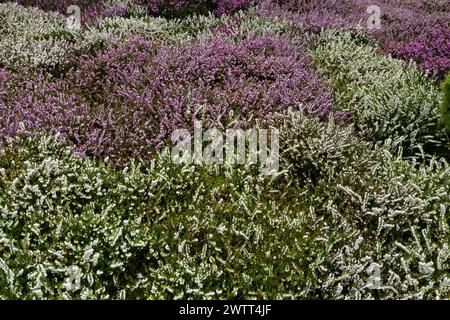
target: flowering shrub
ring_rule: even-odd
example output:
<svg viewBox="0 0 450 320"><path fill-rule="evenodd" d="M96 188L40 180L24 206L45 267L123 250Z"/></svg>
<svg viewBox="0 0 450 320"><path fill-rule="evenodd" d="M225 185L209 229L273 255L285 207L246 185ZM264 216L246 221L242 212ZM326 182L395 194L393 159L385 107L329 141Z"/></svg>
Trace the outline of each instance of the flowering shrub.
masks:
<svg viewBox="0 0 450 320"><path fill-rule="evenodd" d="M393 143L396 147L400 146L404 148L406 155L411 155L425 148L431 148L444 147L443 154L446 154L449 143L443 132L438 127L440 92L415 66L408 66L402 61L377 55L377 46L362 45L360 39L353 37L350 33L341 31L328 31L324 35L320 43L313 53L314 59L332 79L336 88L335 99L341 110L350 112L360 133L367 138L374 141Z"/></svg>
<svg viewBox="0 0 450 320"><path fill-rule="evenodd" d="M47 68L62 63L65 59L67 49L75 39L75 34L70 31L66 26L66 22L64 18L56 14L50 13L46 13L37 9L31 9L27 10L15 4L0 4L0 23L1 27L0 48L0 67L6 67L9 69L19 71L23 73L27 70L35 70L41 68Z"/></svg>
<svg viewBox="0 0 450 320"><path fill-rule="evenodd" d="M82 11L81 17L83 21L87 21L91 20L99 15L105 8L105 1L91 0L60 0L56 1L50 0L16 0L16 4L17 3L23 6L30 6L39 8L45 11L51 11L58 12L65 15L70 5L75 5L79 6Z"/></svg>
<svg viewBox="0 0 450 320"><path fill-rule="evenodd" d="M233 12L249 5L253 0L168 0L137 0L139 4L143 5L151 14L172 17L179 17L195 13L198 14L203 14L211 11L218 15L221 15Z"/></svg>
<svg viewBox="0 0 450 320"><path fill-rule="evenodd" d="M418 63L424 71L436 74L438 78L444 77L450 67L449 53L450 33L448 26L449 9L448 1L444 0L425 2L420 0L395 2L388 0L380 0L375 3L370 0L329 0L321 1L281 0L277 2L298 14L287 15L284 10L270 9L262 12L269 15L280 15L286 18L300 21L308 26L309 30L320 31L321 27L360 29L376 39L380 44L384 52L409 61L411 59ZM381 28L368 30L366 22L370 15L367 12L367 8L372 5L380 6L381 13Z"/></svg>
<svg viewBox="0 0 450 320"><path fill-rule="evenodd" d="M64 15L68 1L22 0L0 4L0 299L447 299L450 295L449 218L449 140L438 120L441 100L441 122L447 127L448 79L440 92L435 80L448 73L448 1L378 1L382 10L382 30L363 30L368 0L280 0L254 1L146 1L142 0L72 1L81 6L85 28L70 30ZM174 165L168 140L175 129L192 129L194 120L201 120L205 127L279 129L280 170L272 176L262 176L258 165Z"/></svg>
<svg viewBox="0 0 450 320"><path fill-rule="evenodd" d="M440 79L444 78L450 67L450 27L427 27L421 34L405 45L393 50L393 56L408 61L412 60L419 64L423 70L432 74L436 74Z"/></svg>
<svg viewBox="0 0 450 320"><path fill-rule="evenodd" d="M431 161L429 165L414 166L397 156L393 156L385 147L373 148L356 138L353 129L336 126L332 120L327 126L294 113L281 118L281 141L286 141L282 151L282 163L287 172L287 185L291 186L301 182L302 197L292 194L292 198L309 198L309 205L303 204L308 226L313 226L310 236L316 232L315 242L309 242L313 252L309 251L309 256L326 259L311 263L307 269L311 271L319 289L316 297L341 298L383 299L388 298L425 299L439 291L443 297L450 291L448 269L449 246L448 207L450 202L448 181L449 167L446 161ZM325 247L329 254L320 254ZM430 287L435 285L439 287L435 292ZM373 280L380 281L374 287Z"/></svg>
<svg viewBox="0 0 450 320"><path fill-rule="evenodd" d="M273 112L290 108L303 108L314 115L325 116L332 107L331 96L323 87L301 48L280 37L267 36L247 39L234 44L216 40L180 48L160 47L157 42L137 38L123 45L114 46L96 57L83 59L77 70L66 75L63 79L48 84L42 77L16 89L24 94L18 97L15 90L10 91L0 109L4 110L0 116L0 122L7 132L14 134L22 121L27 130L47 130L51 132L59 132L78 146L80 152L98 156L109 156L122 161L138 156L149 159L154 149L160 147L177 127L191 128L195 119L200 119L211 125L228 125L236 122L246 127L255 119L270 119Z"/></svg>
<svg viewBox="0 0 450 320"><path fill-rule="evenodd" d="M75 66L76 61L80 55L94 54L104 49L112 39L125 41L121 26L110 26L106 31L102 24L98 29L78 30L72 30L68 27L66 18L56 13L48 13L36 8L27 8L11 3L0 4L0 20L2 37L0 39L0 67L19 73L25 78L31 78L40 72L55 74ZM148 30L156 27L150 28L150 22ZM112 17L106 20L113 20Z"/></svg>
<svg viewBox="0 0 450 320"><path fill-rule="evenodd" d="M173 166L165 153L156 156L153 166L145 167L134 164L122 171L113 171L104 164L80 158L51 138L13 140L7 143L0 158L0 211L2 215L0 222L0 298L98 298L102 299L243 298L443 298L449 293L448 223L445 219L449 188L446 178L449 164L439 162L417 168L381 149L374 153L366 144L358 142L351 129L308 119L292 113L277 119L288 150L283 147L283 165L288 171L275 178L255 175L252 168ZM295 155L308 154L305 145L324 174L313 179L297 180L311 164L299 165ZM379 286L374 291L373 268L380 268ZM336 157L345 157L335 164ZM315 148L324 150L317 154Z"/></svg>

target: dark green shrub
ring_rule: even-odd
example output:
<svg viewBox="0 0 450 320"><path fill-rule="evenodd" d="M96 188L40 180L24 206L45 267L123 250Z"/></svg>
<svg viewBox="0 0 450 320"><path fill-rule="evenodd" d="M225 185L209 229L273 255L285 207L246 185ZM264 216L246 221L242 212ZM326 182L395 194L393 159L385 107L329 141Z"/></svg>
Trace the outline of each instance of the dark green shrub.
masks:
<svg viewBox="0 0 450 320"><path fill-rule="evenodd" d="M444 82L441 87L444 94L444 96L442 102L440 106L441 118L440 122L445 128L447 132L450 132L450 74L449 74Z"/></svg>

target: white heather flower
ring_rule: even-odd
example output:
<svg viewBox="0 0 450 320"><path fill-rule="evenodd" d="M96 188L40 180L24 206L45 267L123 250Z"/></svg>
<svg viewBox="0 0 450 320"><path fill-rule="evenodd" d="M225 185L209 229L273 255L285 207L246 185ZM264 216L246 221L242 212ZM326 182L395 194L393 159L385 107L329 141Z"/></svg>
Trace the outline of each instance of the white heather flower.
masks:
<svg viewBox="0 0 450 320"><path fill-rule="evenodd" d="M124 265L123 264L122 262L118 262L111 265L112 270L113 269L120 268Z"/></svg>
<svg viewBox="0 0 450 320"><path fill-rule="evenodd" d="M92 258L92 262L94 266L97 265L99 257L99 253L95 253Z"/></svg>
<svg viewBox="0 0 450 320"><path fill-rule="evenodd" d="M217 231L219 234L223 234L226 230L226 227L224 225L220 225L217 229Z"/></svg>
<svg viewBox="0 0 450 320"><path fill-rule="evenodd" d="M94 251L92 248L88 248L90 249L87 249L83 255L82 260L85 262L89 262L90 259Z"/></svg>
<svg viewBox="0 0 450 320"><path fill-rule="evenodd" d="M444 289L442 290L446 290L450 289L450 278L446 277L444 277L444 279L442 280L441 287Z"/></svg>
<svg viewBox="0 0 450 320"><path fill-rule="evenodd" d="M361 243L363 242L364 238L360 236L355 242L355 250L358 250Z"/></svg>
<svg viewBox="0 0 450 320"><path fill-rule="evenodd" d="M419 269L421 273L429 275L430 274L434 273L435 269L433 267L433 263L431 262L427 263L419 262Z"/></svg>

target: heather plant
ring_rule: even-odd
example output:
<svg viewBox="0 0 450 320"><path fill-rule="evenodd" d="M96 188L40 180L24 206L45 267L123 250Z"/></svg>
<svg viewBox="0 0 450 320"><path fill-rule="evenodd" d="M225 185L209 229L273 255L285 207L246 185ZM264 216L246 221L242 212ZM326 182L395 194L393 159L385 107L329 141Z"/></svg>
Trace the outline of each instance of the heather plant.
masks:
<svg viewBox="0 0 450 320"><path fill-rule="evenodd" d="M138 3L146 8L151 14L167 17L182 17L194 14L206 14L209 12L213 12L217 15L221 15L231 13L243 8L251 4L252 0L171 0L167 1L163 0L137 0Z"/></svg>
<svg viewBox="0 0 450 320"><path fill-rule="evenodd" d="M106 164L79 157L52 138L9 140L3 149L0 159L0 204L2 215L0 222L0 297L5 298L125 299L222 298L366 298L443 298L449 293L448 260L448 221L445 217L448 204L448 163L438 162L417 168L381 149L373 150L358 142L351 129L290 113L286 116L277 116L276 123L282 123L282 136L292 140L283 151L285 170L275 177L261 177L251 167L233 166L173 166L164 152L158 155L150 166L132 164L122 171L114 171ZM296 180L306 166L298 166L296 154L301 153L304 145L331 150L317 154L313 161L323 166L328 175L318 175L316 179ZM372 281L376 268L380 271L379 280ZM347 158L337 163L332 160L338 155Z"/></svg>
<svg viewBox="0 0 450 320"><path fill-rule="evenodd" d="M238 12L231 16L222 16L215 27L206 29L206 31L201 34L202 38L220 38L226 41L239 41L250 37L259 36L276 35L286 37L294 41L298 41L300 37L296 25L290 21L276 16L270 17L265 17L258 12L255 8L249 8L248 10Z"/></svg>
<svg viewBox="0 0 450 320"><path fill-rule="evenodd" d="M450 167L446 161L433 159L426 165L412 164L404 160L402 154L394 155L389 152L389 148L372 146L357 139L353 128L336 126L333 120L327 124L296 114L289 113L281 118L280 141L286 141L286 145L282 147L282 162L290 187L300 184L300 198L310 198L309 217L315 217L308 225L314 225L320 221L320 230L325 233L316 240L323 241L328 253L323 255L317 250L316 243L309 245L315 248L307 254L311 257L323 258L319 265L313 264L311 271L319 290L310 292L316 298L396 299L401 298L412 299L445 298L450 291L448 270L449 244L448 206L450 202L448 196ZM336 237L342 240L338 246Z"/></svg>
<svg viewBox="0 0 450 320"><path fill-rule="evenodd" d="M441 77L448 72L448 1L378 1L382 14L382 29L364 30L368 0L301 1L293 0L257 1L253 8L248 1L141 1L135 0L71 1L82 6L84 27L79 30L69 29L65 18L67 1L20 0L26 7L11 3L0 3L0 299L445 299L450 296L449 205L448 135L438 125L440 100L442 127L447 126L448 78L443 87L443 95L428 74ZM177 165L172 163L170 137L175 129L191 129L196 119L206 127L278 129L280 136L280 170L272 176L260 175L259 165Z"/></svg>
<svg viewBox="0 0 450 320"><path fill-rule="evenodd" d="M332 80L336 89L334 93L335 100L342 111L351 113L357 129L363 137L376 142L391 142L396 147L403 147L405 155L422 154L423 150L440 150L444 156L448 149L448 141L443 132L438 127L440 92L430 80L419 70L413 64L408 66L405 62L388 57L377 55L378 47L373 45L364 44L364 38L342 31L326 31L319 45L312 54L315 61L327 74Z"/></svg>
<svg viewBox="0 0 450 320"><path fill-rule="evenodd" d="M103 0L99 1L95 0L64 0L60 1L42 0L17 0L9 2L14 2L22 6L29 8L38 8L45 11L58 13L65 16L72 14L68 8L76 6L76 7L80 8L82 26L95 24L94 25L106 17L143 17L147 15L146 9L142 7L134 0Z"/></svg>
<svg viewBox="0 0 450 320"><path fill-rule="evenodd" d="M50 11L57 12L61 14L66 15L69 7L73 5L80 7L82 13L81 16L82 21L86 22L96 18L105 9L104 5L106 1L88 0L61 0L57 1L49 0L16 0L15 2L23 6L30 7L36 7L45 11Z"/></svg>
<svg viewBox="0 0 450 320"><path fill-rule="evenodd" d="M0 5L0 31L2 35L0 42L0 67L22 74L25 79L30 79L42 72L55 76L64 75L70 68L77 68L79 56L94 56L109 47L112 43L127 42L129 37L133 35L139 35L150 40L157 40L167 43L188 43L193 41L202 33L219 25L220 21L211 16L191 17L181 20L167 20L163 18L145 17L127 18L116 16L103 18L96 26L75 30L69 28L65 17L56 13L49 13L33 8L24 8L16 4L9 3Z"/></svg>
<svg viewBox="0 0 450 320"><path fill-rule="evenodd" d="M280 138L281 162L281 168L288 171L289 183L299 186L312 185L324 180L332 182L340 174L360 176L367 167L371 157L368 157L366 151L372 149L372 145L359 139L355 133L353 125L343 125L337 121L335 115L330 115L326 122L316 117L310 119L303 113L289 110L274 117L272 125L280 130L281 134Z"/></svg>
<svg viewBox="0 0 450 320"><path fill-rule="evenodd" d="M137 156L150 159L154 150L161 147L176 128L192 128L194 119L201 120L209 126L250 126L256 119L269 120L274 112L290 108L302 108L311 114L325 117L332 108L331 94L325 89L303 49L284 38L276 36L247 38L237 43L215 40L179 47L161 46L159 42L136 38L126 43L113 46L97 56L83 59L76 70L69 72L64 78L49 83L45 78L40 77L9 92L1 108L3 110L0 122L10 135L17 131L21 122L28 131L42 130L61 133L65 138L75 143L81 152L97 156L109 156L121 162ZM22 92L21 97L17 97L16 91Z"/></svg>
<svg viewBox="0 0 450 320"><path fill-rule="evenodd" d="M145 9L139 5L133 0L106 0L104 6L105 8L101 16L102 19L107 17L112 18L112 17L133 18L138 18L145 17L147 14Z"/></svg>
<svg viewBox="0 0 450 320"><path fill-rule="evenodd" d="M81 32L77 42L75 43L68 56L71 60L76 62L78 68L79 56L89 56L94 57L110 47L115 45L127 43L132 37L138 37L151 41L155 44L180 46L181 45L188 45L201 39L209 39L206 35L220 24L220 19L210 15L198 16L194 15L183 19L169 19L144 15L130 18L116 16L103 18L95 27L84 30Z"/></svg>
<svg viewBox="0 0 450 320"><path fill-rule="evenodd" d="M41 68L48 68L63 63L67 52L67 48L71 46L77 35L67 28L66 21L63 17L55 13L46 13L38 9L26 9L15 4L0 4L0 67L24 73L28 70L35 70Z"/></svg>
<svg viewBox="0 0 450 320"><path fill-rule="evenodd" d="M361 30L378 41L383 52L406 60L407 62L412 59L425 71L440 78L445 76L450 66L449 54L450 50L448 46L450 33L448 26L449 11L448 1L442 0L430 2L416 1L391 1L384 0L375 2L368 0L344 0L308 1L289 0L277 2L283 5L282 9L273 8L273 4L269 4L269 10L266 4L262 6L262 14L271 16L277 15L289 20L302 21L303 27L312 32L320 32L322 28L345 28L351 30ZM367 11L368 7L375 4L381 9L381 28L368 28L367 22L370 15ZM288 14L285 9L291 10L295 14Z"/></svg>
<svg viewBox="0 0 450 320"><path fill-rule="evenodd" d="M91 26L77 30L70 29L64 16L54 13L49 13L33 8L24 8L12 3L0 4L0 30L4 36L0 41L0 65L31 78L41 71L54 76L63 75L67 70L78 67L79 56L94 56L101 52L114 43L126 43L131 36L140 36L149 40L157 40L164 43L176 45L193 43L199 38L211 39L211 31L221 25L223 19L211 15L187 17L183 19L168 19L148 16L143 13L133 13L133 17L106 14L95 26ZM105 2L108 7L113 8L115 1ZM132 10L138 8L130 4L128 11Z"/></svg>
<svg viewBox="0 0 450 320"><path fill-rule="evenodd" d="M394 49L392 53L394 57L402 59L406 61L414 61L419 64L422 69L429 74L436 75L439 79L443 79L450 68L450 29L448 25L436 26L428 27L418 36L403 46L400 46Z"/></svg>
<svg viewBox="0 0 450 320"><path fill-rule="evenodd" d="M54 75L76 66L78 56L82 55L93 54L106 48L114 35L114 33L101 32L97 29L75 30L70 28L65 17L57 13L45 12L36 8L26 8L12 3L0 4L0 31L2 35L0 42L0 66L22 75L24 79L31 79L38 73L43 72Z"/></svg>
<svg viewBox="0 0 450 320"><path fill-rule="evenodd" d="M269 1L261 1L255 8L259 15L265 18L272 18L276 17L294 25L301 35L313 35L319 32L324 28L335 27L347 27L350 23L346 22L335 8L325 5L317 6L319 5L312 6L313 2L305 2L302 6L311 10L297 10L291 6L287 6L287 2Z"/></svg>

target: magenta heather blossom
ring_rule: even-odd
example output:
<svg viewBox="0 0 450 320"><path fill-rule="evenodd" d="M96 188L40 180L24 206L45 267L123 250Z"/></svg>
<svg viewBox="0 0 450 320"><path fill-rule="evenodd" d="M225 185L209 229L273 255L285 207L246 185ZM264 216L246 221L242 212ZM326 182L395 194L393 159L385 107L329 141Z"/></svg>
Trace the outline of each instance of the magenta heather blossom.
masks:
<svg viewBox="0 0 450 320"><path fill-rule="evenodd" d="M209 11L213 12L218 15L228 14L246 7L251 4L254 0L136 0L137 3L147 8L150 13L155 15L170 16L181 16L194 13L205 13Z"/></svg>
<svg viewBox="0 0 450 320"><path fill-rule="evenodd" d="M423 70L432 74L437 74L439 78L444 79L450 69L450 28L445 26L443 27L436 26L427 28L424 32L404 45L402 45L392 51L394 57L400 58L407 61L411 60L416 62L421 66Z"/></svg>
<svg viewBox="0 0 450 320"><path fill-rule="evenodd" d="M42 77L16 87L11 86L0 106L0 126L4 129L2 135L13 135L20 129L20 122L30 132L37 130L59 132L76 145L79 152L97 156L109 156L119 162L125 162L132 157L151 158L153 151L163 146L176 128L191 128L194 120L198 119L211 126L248 126L256 119L270 119L273 113L290 108L302 108L313 114L324 117L332 109L331 94L323 86L311 65L307 55L302 48L281 37L269 36L248 39L235 44L216 40L184 47L159 47L158 43L136 38L123 45L116 45L95 57L82 59L77 70L70 72L62 79L49 83Z"/></svg>
<svg viewBox="0 0 450 320"><path fill-rule="evenodd" d="M405 1L396 3L390 0L326 0L322 1L304 0L276 0L263 3L260 7L260 13L267 16L278 16L299 24L305 32L316 32L325 27L354 29L358 27L379 42L384 52L406 60L415 60L424 71L436 74L440 78L445 76L449 68L449 37L450 31L448 23L450 19L450 8L448 0L439 0L432 3L420 0ZM381 10L381 29L368 30L366 24L369 14L366 9L372 5L378 5ZM275 3L282 5L280 8Z"/></svg>

